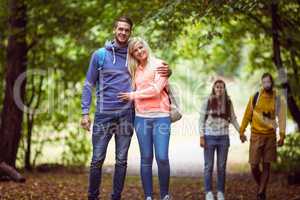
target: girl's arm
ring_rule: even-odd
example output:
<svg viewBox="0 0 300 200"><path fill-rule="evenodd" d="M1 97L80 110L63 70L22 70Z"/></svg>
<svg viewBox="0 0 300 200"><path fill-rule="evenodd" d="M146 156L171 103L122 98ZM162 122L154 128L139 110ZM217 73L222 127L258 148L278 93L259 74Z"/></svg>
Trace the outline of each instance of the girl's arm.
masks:
<svg viewBox="0 0 300 200"><path fill-rule="evenodd" d="M240 130L240 126L237 120L237 119L234 109L232 101L230 104L231 104L230 106L231 122L237 131L238 133Z"/></svg>

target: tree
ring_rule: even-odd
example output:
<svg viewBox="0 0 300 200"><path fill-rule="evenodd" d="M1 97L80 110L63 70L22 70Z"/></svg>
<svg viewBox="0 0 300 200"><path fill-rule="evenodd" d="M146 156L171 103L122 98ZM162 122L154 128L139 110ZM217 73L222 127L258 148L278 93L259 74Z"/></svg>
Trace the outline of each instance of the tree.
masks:
<svg viewBox="0 0 300 200"><path fill-rule="evenodd" d="M26 27L27 23L26 6L24 0L11 0L8 5L9 11L9 34L7 50L6 56L5 89L5 93L3 105L3 109L1 113L0 139L2 143L0 155L4 157L2 159L11 166L15 166L15 162L20 138L22 129L23 111L16 103L15 97L18 95L18 102L23 102L25 94L25 87L26 79L20 83L18 94L14 91L14 87L17 83L17 80L22 73L26 72L27 64L27 56Z"/></svg>
<svg viewBox="0 0 300 200"><path fill-rule="evenodd" d="M148 2L132 4L128 2L108 1L99 1L95 0L88 3L76 2L70 0L60 1L50 1L42 2L37 0L29 1L9 1L10 6L10 27L15 30L9 33L8 45L6 47L5 38L1 37L1 46L7 49L7 55L5 59L7 63L5 70L6 74L5 83L6 87L1 114L1 120L0 139L5 142L0 145L1 149L11 149L11 153L1 153L1 155L6 155L6 159L13 167L15 164L17 151L22 130L23 116L23 107L17 107L12 88L16 85L16 80L22 73L37 69L46 71L51 68L56 73L64 76L60 84L64 85L66 90L72 88L74 84L83 78L82 74L87 70L81 66L86 66L87 61L92 51L103 45L105 39L109 37L112 32L113 24L116 17L122 13L126 13L131 12L137 19L144 5L146 9L152 9L152 4ZM28 169L30 169L32 131L38 116L35 110L39 109L39 105L58 102L51 102L44 96L46 93L36 89L33 82L26 82L26 76L21 85L20 96L19 103L24 103L32 112L26 112L25 118L26 145L25 162ZM49 120L54 129L61 129L67 126L68 113L60 110L52 110L48 112L56 112L41 115ZM1 33L6 31L7 27L0 25ZM159 8L160 2L157 2L153 8ZM59 96L58 91L56 87L55 95ZM2 14L6 18L5 8ZM5 5L5 1L1 1L1 5ZM46 83L42 83L41 88L45 86ZM39 103L32 107L38 100ZM52 120L53 116L58 117ZM131 7L135 10L133 13ZM7 22L3 20L4 24Z"/></svg>
<svg viewBox="0 0 300 200"><path fill-rule="evenodd" d="M280 87L284 87L287 92L286 98L288 107L293 120L294 120L300 130L300 94L298 89L300 54L300 26L299 28L300 20L299 14L300 10L300 3L296 0L289 1L285 0L278 1L274 0L261 1L241 0L234 1L230 0L217 1L217 0L209 1L171 1L164 6L150 17L154 22L148 27L150 35L155 30L162 30L161 34L151 36L152 40L160 39L160 46L167 45L176 40L179 34L188 34L188 30L184 29L187 25L199 22L206 24L206 37L196 37L199 44L208 43L215 37L219 37L228 42L224 46L227 50L231 48L237 49L237 42L241 43L250 37L254 46L250 53L250 58L254 70L261 68L276 73L280 82ZM225 27L229 30L227 34L219 30ZM240 45L241 50L244 45ZM215 62L211 59L210 62ZM226 58L231 59L232 57Z"/></svg>
<svg viewBox="0 0 300 200"><path fill-rule="evenodd" d="M273 50L273 55L274 63L278 72L282 87L286 89L287 91L286 99L287 99L288 106L290 109L291 114L297 124L299 130L300 128L300 109L299 109L293 96L292 95L291 87L287 79L287 76L282 62L281 51L281 46L279 38L281 20L278 14L278 3L274 0L273 1L271 5L272 26L272 30ZM295 60L293 60L294 66L295 64ZM298 76L295 77L298 78Z"/></svg>
<svg viewBox="0 0 300 200"><path fill-rule="evenodd" d="M71 105L73 110L79 107L79 96L78 82L83 80L89 58L93 51L103 45L105 40L111 39L114 19L118 16L128 14L135 22L134 34L146 37L153 49L171 62L186 58L190 60L197 58L205 64L206 69L195 69L197 73L208 73L212 71L224 75L240 75L241 57L245 43L250 41L253 48L248 52L253 71L262 68L277 74L281 70L285 71L289 81L282 85L288 89L287 101L292 118L299 124L299 112L300 92L296 89L299 78L300 51L299 6L299 0L283 0L277 2L276 15L272 16L271 10L273 1L234 0L227 0L155 1L132 2L128 1L104 1L96 0L85 2L67 0L55 1L44 1L34 0L30 1L12 0L10 4L20 2L24 4L24 12L18 21L24 21L24 31L17 34L13 31L6 33L7 28L4 24L12 24L5 21L8 15L6 9L0 8L0 44L7 52L0 52L0 64L5 63L6 68L0 68L0 76L5 73L5 83L0 85L1 90L5 85L5 96L0 98L3 103L1 118L0 140L9 141L4 143L14 148L15 153L22 130L21 125L23 121L23 133L27 153L25 157L27 168L31 167L32 142L35 138L34 127L46 127L51 130L60 131L67 128L68 123L76 121L81 112L69 114L67 107ZM20 93L21 99L33 112L23 114L21 109L11 109L11 106L16 106L11 92L17 77L25 71L43 70L47 72L50 68L53 72L55 82L49 83L46 76L40 87L35 77L27 77L28 81L23 81ZM58 109L54 109L41 113L35 111L50 105L62 104ZM25 50L21 52L20 43L12 42L18 35L23 41ZM192 38L184 49L179 43L183 41L185 36ZM46 88L51 85L55 102L48 98L49 93ZM64 92L68 93L71 102L66 102ZM272 26L272 22L279 22L277 27ZM12 156L10 163L14 164L15 156ZM213 51L206 51L205 47L213 48ZM18 52L24 53L23 57L17 56ZM11 66L23 66L22 70ZM198 82L196 77L189 82ZM16 133L8 136L9 131ZM5 1L1 0L1 5L5 5ZM14 16L10 10L10 19ZM0 147L6 148L3 143ZM9 39L5 39L8 33Z"/></svg>

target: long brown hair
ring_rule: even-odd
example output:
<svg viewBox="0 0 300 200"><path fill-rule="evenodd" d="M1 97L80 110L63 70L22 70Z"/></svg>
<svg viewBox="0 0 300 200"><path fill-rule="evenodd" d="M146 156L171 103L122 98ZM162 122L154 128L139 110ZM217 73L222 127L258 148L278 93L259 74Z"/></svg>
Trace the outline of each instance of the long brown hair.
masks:
<svg viewBox="0 0 300 200"><path fill-rule="evenodd" d="M222 118L227 120L230 121L231 111L231 101L229 96L228 95L225 82L223 80L219 79L215 81L212 88L212 91L209 97L208 102L206 114L206 118L210 115L215 118ZM223 84L224 88L224 94L221 98L216 96L215 90L215 86L220 83Z"/></svg>

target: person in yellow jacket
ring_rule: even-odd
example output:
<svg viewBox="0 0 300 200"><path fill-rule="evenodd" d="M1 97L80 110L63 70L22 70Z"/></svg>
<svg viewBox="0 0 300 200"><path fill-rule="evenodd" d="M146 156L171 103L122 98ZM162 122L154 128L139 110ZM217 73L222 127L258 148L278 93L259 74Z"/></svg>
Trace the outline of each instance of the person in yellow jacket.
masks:
<svg viewBox="0 0 300 200"><path fill-rule="evenodd" d="M252 174L257 184L257 200L266 200L266 192L268 181L269 180L271 163L276 162L277 154L277 146L281 146L284 144L286 124L286 107L283 99L273 87L274 83L271 74L267 73L264 73L261 79L263 88L254 95L250 97L242 122L240 129L240 138L243 143L247 140L245 133L246 128L250 122L251 124L251 132L249 156L249 162L251 166ZM279 139L276 145L276 131L279 124ZM262 170L261 172L260 165L262 163Z"/></svg>

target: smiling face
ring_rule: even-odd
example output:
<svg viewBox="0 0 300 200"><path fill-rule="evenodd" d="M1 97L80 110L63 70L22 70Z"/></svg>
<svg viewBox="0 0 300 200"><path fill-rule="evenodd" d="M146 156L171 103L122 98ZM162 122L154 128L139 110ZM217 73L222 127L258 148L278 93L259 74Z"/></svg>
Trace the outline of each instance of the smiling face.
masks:
<svg viewBox="0 0 300 200"><path fill-rule="evenodd" d="M145 63L145 61L146 61L148 57L148 53L146 47L140 42L139 42L135 44L133 48L132 55L134 59L135 59L140 63Z"/></svg>
<svg viewBox="0 0 300 200"><path fill-rule="evenodd" d="M225 94L225 85L221 82L217 82L214 87L214 89L215 95L219 97Z"/></svg>
<svg viewBox="0 0 300 200"><path fill-rule="evenodd" d="M119 45L123 45L127 44L128 41L131 34L131 28L130 24L129 24L126 22L118 21L120 22L117 22L114 30L115 38L116 41Z"/></svg>

